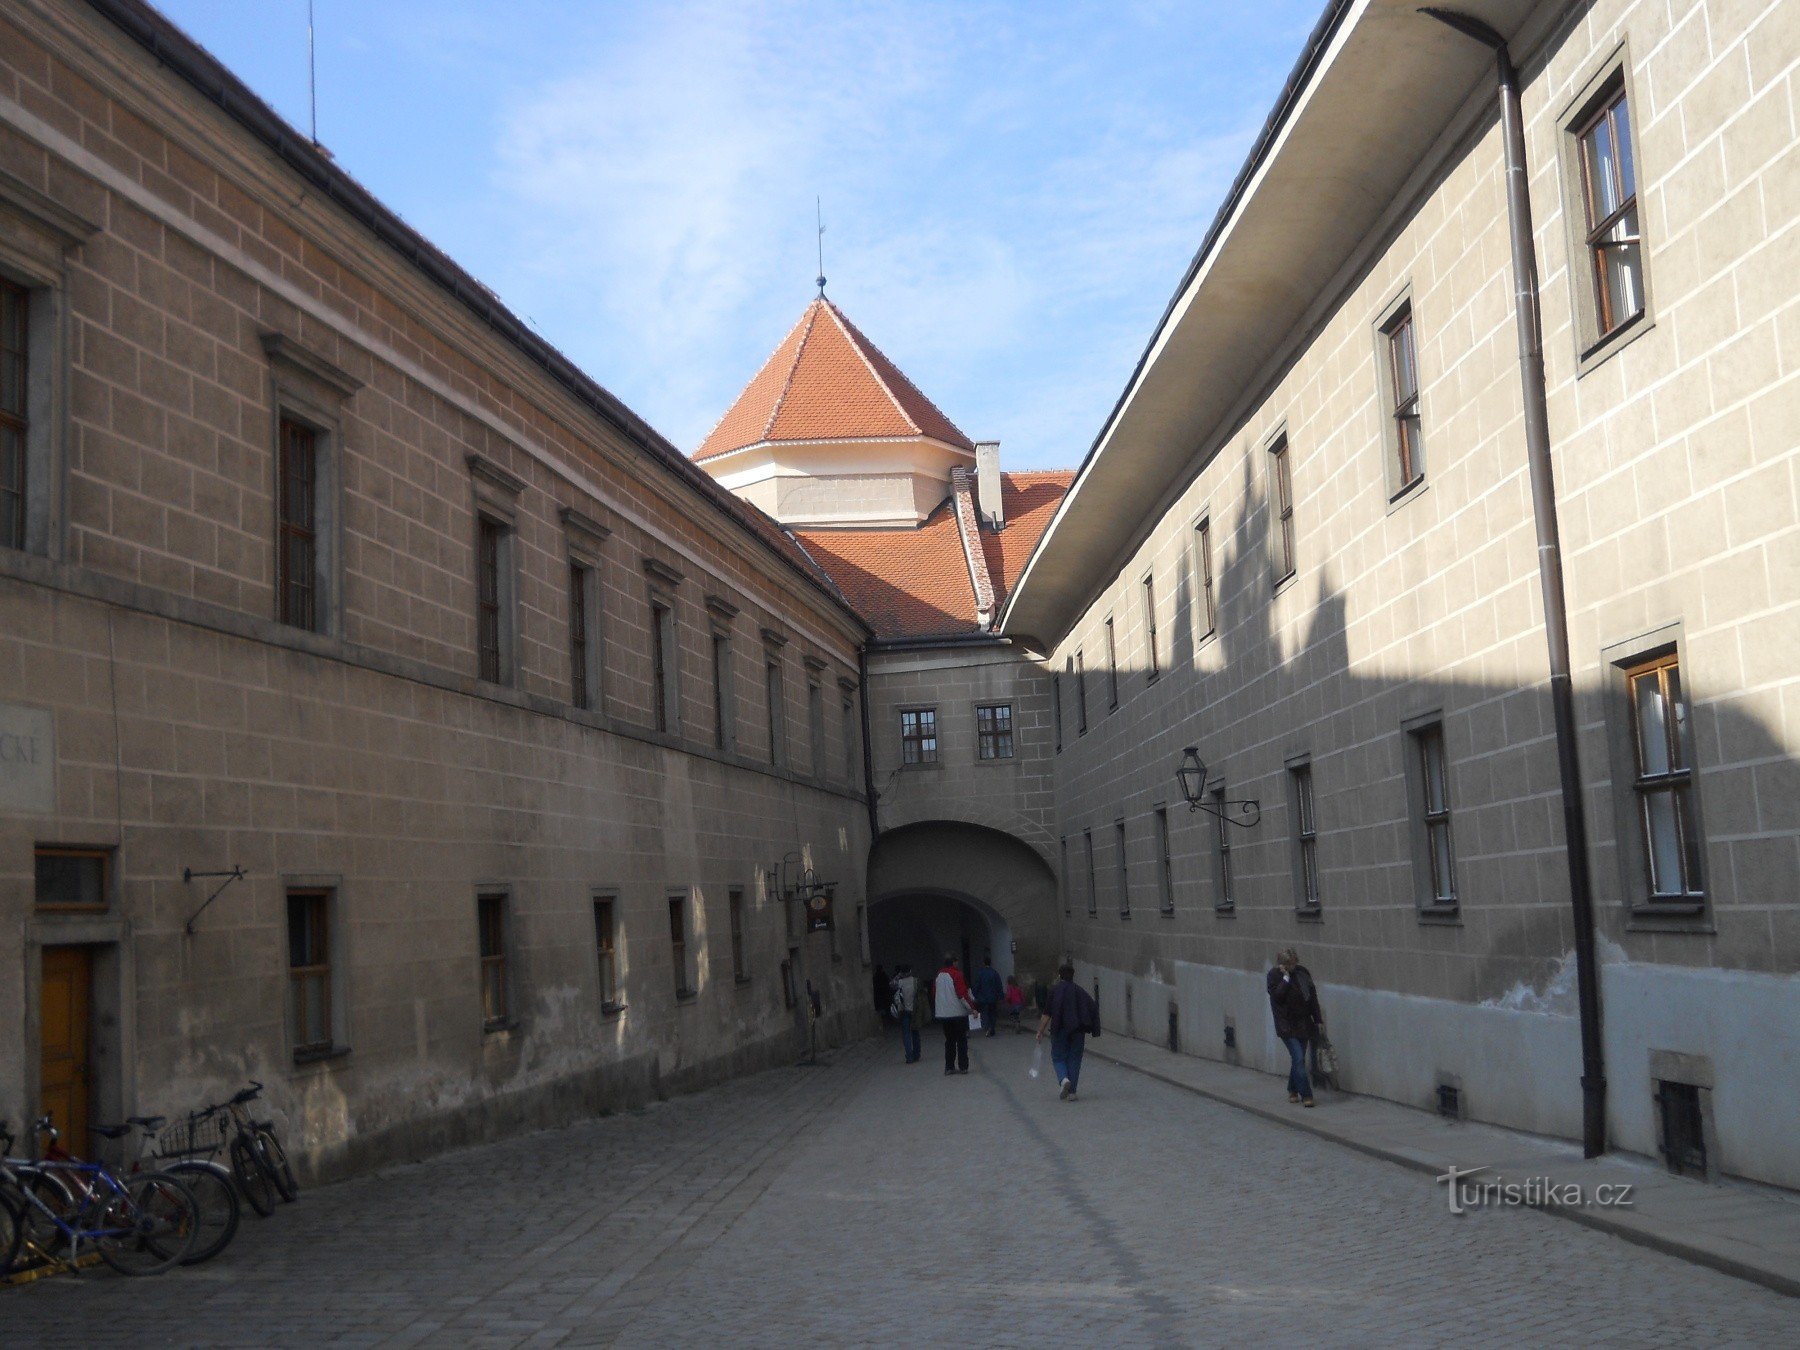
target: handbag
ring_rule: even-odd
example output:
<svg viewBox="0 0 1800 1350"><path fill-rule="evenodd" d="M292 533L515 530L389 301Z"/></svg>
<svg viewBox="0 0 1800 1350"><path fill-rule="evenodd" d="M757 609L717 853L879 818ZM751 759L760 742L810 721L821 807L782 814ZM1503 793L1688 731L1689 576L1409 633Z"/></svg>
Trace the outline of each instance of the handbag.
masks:
<svg viewBox="0 0 1800 1350"><path fill-rule="evenodd" d="M1321 1032L1316 1039L1314 1053L1315 1076L1327 1080L1334 1089L1338 1088L1339 1060L1331 1041Z"/></svg>
<svg viewBox="0 0 1800 1350"><path fill-rule="evenodd" d="M969 1019L969 1032L977 1032L983 1030L983 1024L981 1016L979 1012L970 1014Z"/></svg>

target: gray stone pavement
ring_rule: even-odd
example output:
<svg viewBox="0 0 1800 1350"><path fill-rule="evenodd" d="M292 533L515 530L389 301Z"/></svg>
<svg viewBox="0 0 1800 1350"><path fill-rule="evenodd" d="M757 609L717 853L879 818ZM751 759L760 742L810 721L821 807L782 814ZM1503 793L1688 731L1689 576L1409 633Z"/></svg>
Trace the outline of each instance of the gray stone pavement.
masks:
<svg viewBox="0 0 1800 1350"><path fill-rule="evenodd" d="M0 1291L0 1343L7 1345L749 1345L911 1343L1175 1345L1282 1342L1334 1344L1792 1344L1797 1302L1761 1288L1530 1210L1481 1210L1456 1218L1431 1178L1266 1121L1137 1072L1090 1058L1080 1102L1060 1104L1049 1075L1028 1079L1029 1038L975 1039L973 1073L946 1079L932 1058L904 1067L895 1042L868 1042L837 1053L828 1067L778 1070L638 1112L474 1149L313 1192L265 1222L249 1218L237 1245L215 1264L143 1282L99 1274Z"/></svg>

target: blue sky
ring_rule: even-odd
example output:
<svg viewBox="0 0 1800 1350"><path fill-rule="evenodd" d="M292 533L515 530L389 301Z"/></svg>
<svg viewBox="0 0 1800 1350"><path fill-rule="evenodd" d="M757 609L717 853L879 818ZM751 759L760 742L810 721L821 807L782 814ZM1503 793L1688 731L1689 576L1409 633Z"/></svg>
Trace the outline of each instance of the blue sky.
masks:
<svg viewBox="0 0 1800 1350"><path fill-rule="evenodd" d="M695 447L814 294L814 195L823 197L828 294L973 438L1000 438L1007 468L1074 466L1097 433L1317 16L1321 0L1100 3L596 3L592 0L317 0L319 135L341 165L495 291L544 335L685 450ZM300 129L307 129L306 0L162 0L162 9Z"/></svg>

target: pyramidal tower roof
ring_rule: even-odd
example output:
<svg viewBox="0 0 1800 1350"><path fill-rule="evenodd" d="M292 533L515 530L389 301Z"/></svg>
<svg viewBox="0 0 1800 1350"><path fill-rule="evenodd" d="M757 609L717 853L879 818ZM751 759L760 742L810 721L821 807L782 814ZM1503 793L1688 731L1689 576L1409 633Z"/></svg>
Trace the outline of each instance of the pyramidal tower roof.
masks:
<svg viewBox="0 0 1800 1350"><path fill-rule="evenodd" d="M772 442L833 441L927 437L973 454L973 443L925 395L824 296L816 298L693 455L702 461L752 445Z"/></svg>

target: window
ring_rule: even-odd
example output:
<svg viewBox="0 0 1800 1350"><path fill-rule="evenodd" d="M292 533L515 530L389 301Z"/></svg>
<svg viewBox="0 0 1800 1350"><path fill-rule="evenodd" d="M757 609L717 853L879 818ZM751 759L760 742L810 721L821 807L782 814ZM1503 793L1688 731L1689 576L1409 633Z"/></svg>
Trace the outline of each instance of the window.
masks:
<svg viewBox="0 0 1800 1350"><path fill-rule="evenodd" d="M1386 372L1387 416L1385 439L1388 451L1387 480L1390 497L1398 495L1419 482L1424 476L1422 436L1414 326L1409 298L1403 299L1380 326L1380 341Z"/></svg>
<svg viewBox="0 0 1800 1350"><path fill-rule="evenodd" d="M867 921L867 905L859 903L856 908L856 920L860 962L864 969L868 969L872 963L872 959Z"/></svg>
<svg viewBox="0 0 1800 1350"><path fill-rule="evenodd" d="M1118 898L1118 909L1121 917L1130 917L1130 900L1127 837L1127 828L1124 819L1115 820L1115 838Z"/></svg>
<svg viewBox="0 0 1800 1350"><path fill-rule="evenodd" d="M1107 664L1109 709L1116 709L1120 703L1115 624L1113 616L1108 616L1104 624L1106 656Z"/></svg>
<svg viewBox="0 0 1800 1350"><path fill-rule="evenodd" d="M843 768L846 783L854 783L856 779L856 761L858 746L858 733L853 696L846 692L841 701L841 722L843 749Z"/></svg>
<svg viewBox="0 0 1800 1350"><path fill-rule="evenodd" d="M295 1059L303 1059L331 1051L333 1044L330 945L330 891L321 890L289 891L287 898L289 990L289 1039Z"/></svg>
<svg viewBox="0 0 1800 1350"><path fill-rule="evenodd" d="M904 710L900 714L903 765L908 766L936 764L938 748L936 716L935 709Z"/></svg>
<svg viewBox="0 0 1800 1350"><path fill-rule="evenodd" d="M1010 759L1014 757L1013 719L1011 704L977 705L978 755L981 760Z"/></svg>
<svg viewBox="0 0 1800 1350"><path fill-rule="evenodd" d="M1672 652L1626 671L1634 762L1634 781L1644 880L1651 905L1672 903L1687 905L1703 901L1700 834L1694 805L1689 712L1677 656Z"/></svg>
<svg viewBox="0 0 1800 1350"><path fill-rule="evenodd" d="M503 893L485 893L478 896L478 911L480 982L484 1030L505 1026L510 1021L510 996L508 970L507 896Z"/></svg>
<svg viewBox="0 0 1800 1350"><path fill-rule="evenodd" d="M1093 835L1091 829L1083 832L1086 872L1086 887L1087 913L1091 916L1097 915L1097 886Z"/></svg>
<svg viewBox="0 0 1800 1350"><path fill-rule="evenodd" d="M725 752L731 749L730 698L730 639L725 633L714 631L711 638L711 676L712 680L715 748Z"/></svg>
<svg viewBox="0 0 1800 1350"><path fill-rule="evenodd" d="M1271 521L1272 553L1276 583L1279 584L1296 573L1293 497L1289 448L1286 433L1280 433L1269 446L1271 488Z"/></svg>
<svg viewBox="0 0 1800 1350"><path fill-rule="evenodd" d="M617 952L616 901L614 897L595 898L593 905L601 1012L611 1014L623 1008L619 996Z"/></svg>
<svg viewBox="0 0 1800 1350"><path fill-rule="evenodd" d="M1215 911L1231 912L1235 906L1234 881L1231 858L1230 824L1226 818L1226 787L1221 781L1212 788L1211 793L1215 830L1215 880L1216 884Z"/></svg>
<svg viewBox="0 0 1800 1350"><path fill-rule="evenodd" d="M1195 527L1195 588L1201 602L1197 615L1199 637L1211 636L1216 630L1217 616L1209 517L1203 517Z"/></svg>
<svg viewBox="0 0 1800 1350"><path fill-rule="evenodd" d="M477 549L477 598L478 608L477 641L480 678L493 683L503 683L507 678L503 606L505 600L503 566L506 550L507 528L495 520L483 516L478 518Z"/></svg>
<svg viewBox="0 0 1800 1350"><path fill-rule="evenodd" d="M1314 801L1312 768L1309 760L1288 764L1290 806L1293 825L1293 860L1296 910L1315 913L1320 905L1320 889L1317 858L1317 834Z"/></svg>
<svg viewBox="0 0 1800 1350"><path fill-rule="evenodd" d="M1408 726L1408 787L1413 819L1413 853L1416 899L1422 911L1452 913L1458 905L1452 848L1447 765L1442 723L1434 718Z"/></svg>
<svg viewBox="0 0 1800 1350"><path fill-rule="evenodd" d="M797 1005L797 993L794 980L794 968L792 956L787 959L782 960L780 964L780 977L784 1009L791 1010Z"/></svg>
<svg viewBox="0 0 1800 1350"><path fill-rule="evenodd" d="M809 746L812 777L821 780L825 777L825 727L821 685L809 680L807 693Z"/></svg>
<svg viewBox="0 0 1800 1350"><path fill-rule="evenodd" d="M1167 807L1158 806L1154 813L1159 869L1158 880L1161 913L1172 914L1175 907L1169 818Z"/></svg>
<svg viewBox="0 0 1800 1350"><path fill-rule="evenodd" d="M748 982L749 978L744 949L744 891L740 888L731 888L728 895L732 968L735 981L740 984Z"/></svg>
<svg viewBox="0 0 1800 1350"><path fill-rule="evenodd" d="M106 850L39 846L35 851L35 905L40 910L88 912L105 910L108 906L108 878L109 854Z"/></svg>
<svg viewBox="0 0 1800 1350"><path fill-rule="evenodd" d="M318 454L316 433L310 428L284 415L279 420L278 548L277 552L279 617L283 624L308 630L317 628L317 531L316 498Z"/></svg>
<svg viewBox="0 0 1800 1350"><path fill-rule="evenodd" d="M0 276L0 548L24 549L27 541L27 454L29 423L28 353L29 349L29 292L9 279Z"/></svg>
<svg viewBox="0 0 1800 1350"><path fill-rule="evenodd" d="M1607 84L1596 108L1576 129L1585 220L1585 244L1595 309L1595 338L1603 338L1643 313L1645 307L1634 154L1626 93L1622 73Z"/></svg>
<svg viewBox="0 0 1800 1350"><path fill-rule="evenodd" d="M1141 581L1143 603L1149 680L1155 680L1160 674L1154 581L1153 574L1146 574Z"/></svg>
<svg viewBox="0 0 1800 1350"><path fill-rule="evenodd" d="M779 657L772 652L767 655L765 663L765 697L769 739L768 746L768 762L779 767L782 761L782 749L784 738L784 716L783 709L784 697L782 673Z"/></svg>
<svg viewBox="0 0 1800 1350"><path fill-rule="evenodd" d="M691 954L687 932L687 897L684 892L668 896L668 908L675 994L679 998L689 998L695 994L691 962Z"/></svg>
<svg viewBox="0 0 1800 1350"><path fill-rule="evenodd" d="M660 732L672 732L677 726L675 681L676 637L672 604L665 600L653 597L651 604L652 680L652 703L655 729Z"/></svg>
<svg viewBox="0 0 1800 1350"><path fill-rule="evenodd" d="M1054 750L1060 753L1063 743L1063 713L1062 676L1055 673L1052 677L1052 687L1054 742Z"/></svg>
<svg viewBox="0 0 1800 1350"><path fill-rule="evenodd" d="M1064 836L1059 839L1059 879L1065 916L1072 916L1072 884L1069 874L1068 838Z"/></svg>
<svg viewBox="0 0 1800 1350"><path fill-rule="evenodd" d="M588 643L588 612L590 581L589 569L577 563L570 563L569 610L571 701L575 707L585 709L591 707L590 673Z"/></svg>

